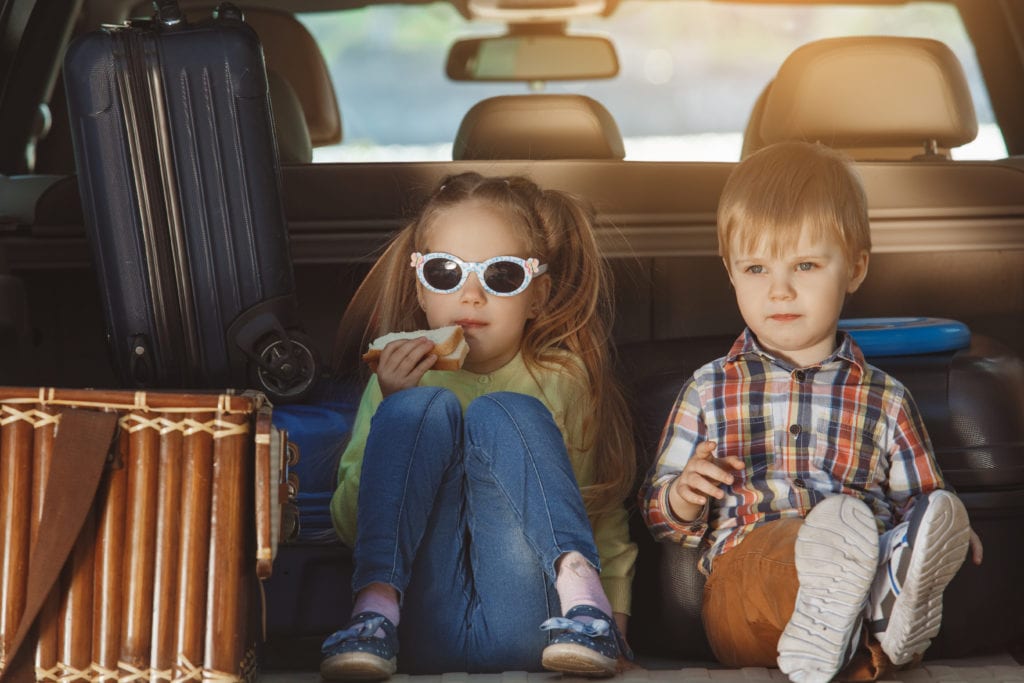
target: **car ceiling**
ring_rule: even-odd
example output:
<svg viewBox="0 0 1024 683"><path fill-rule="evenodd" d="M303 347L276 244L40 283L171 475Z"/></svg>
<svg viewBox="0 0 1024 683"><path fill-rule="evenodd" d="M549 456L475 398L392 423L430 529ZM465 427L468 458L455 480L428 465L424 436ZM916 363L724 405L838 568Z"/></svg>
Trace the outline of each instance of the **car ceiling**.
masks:
<svg viewBox="0 0 1024 683"><path fill-rule="evenodd" d="M350 9L377 4L428 4L436 0L235 0L240 5L282 10L297 13ZM85 0L86 12L90 15L113 18L118 21L128 17L135 8L148 7L150 3L137 0ZM733 2L749 4L860 4L891 5L908 4L906 0L785 0L781 3L776 0L664 0L669 1ZM181 7L207 7L216 4L216 0L179 0ZM468 16L465 8L468 3L464 0L450 0L463 14ZM630 2L628 0L608 0L607 5L611 12L620 1ZM533 9L541 3L529 0L518 0L522 4L529 4ZM553 1L552 5L562 6L566 3ZM957 2L957 0L936 0L940 1ZM517 4L514 0L510 4Z"/></svg>

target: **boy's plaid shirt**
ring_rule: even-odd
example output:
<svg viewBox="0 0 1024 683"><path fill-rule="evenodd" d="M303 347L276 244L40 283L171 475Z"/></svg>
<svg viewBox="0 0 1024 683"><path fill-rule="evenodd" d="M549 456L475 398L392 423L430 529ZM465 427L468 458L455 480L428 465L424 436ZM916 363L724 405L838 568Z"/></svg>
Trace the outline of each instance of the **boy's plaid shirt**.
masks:
<svg viewBox="0 0 1024 683"><path fill-rule="evenodd" d="M709 573L714 558L739 543L755 526L784 517L803 516L824 497L838 493L853 495L865 501L874 511L881 532L902 520L916 496L944 486L923 422L909 393L899 381L865 362L862 352L849 335L840 331L838 349L819 366L797 369L761 350L749 328L734 344L728 355L698 369L680 393L661 437L658 457L640 493L641 510L655 538L694 546L704 541L708 548L701 561L701 571ZM726 495L692 523L683 522L672 515L667 498L670 484L682 470L698 443L707 440L717 441L716 456L736 455L747 463L732 486L721 485Z"/></svg>

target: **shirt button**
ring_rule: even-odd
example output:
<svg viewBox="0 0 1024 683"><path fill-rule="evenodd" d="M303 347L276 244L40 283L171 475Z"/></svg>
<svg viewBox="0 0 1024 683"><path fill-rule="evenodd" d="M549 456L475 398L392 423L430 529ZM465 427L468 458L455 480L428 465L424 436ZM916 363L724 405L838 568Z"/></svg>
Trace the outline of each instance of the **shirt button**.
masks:
<svg viewBox="0 0 1024 683"><path fill-rule="evenodd" d="M802 382L805 380L806 376L804 370L798 370L794 372L795 381Z"/></svg>
<svg viewBox="0 0 1024 683"><path fill-rule="evenodd" d="M793 485L798 488L805 488L805 483L801 478L797 478L793 481Z"/></svg>
<svg viewBox="0 0 1024 683"><path fill-rule="evenodd" d="M484 384L488 384L490 381L490 377L487 375L483 375L478 378L479 383Z"/></svg>
<svg viewBox="0 0 1024 683"><path fill-rule="evenodd" d="M801 429L800 425L796 424L794 424L789 427L789 432L793 435L798 435L801 433Z"/></svg>

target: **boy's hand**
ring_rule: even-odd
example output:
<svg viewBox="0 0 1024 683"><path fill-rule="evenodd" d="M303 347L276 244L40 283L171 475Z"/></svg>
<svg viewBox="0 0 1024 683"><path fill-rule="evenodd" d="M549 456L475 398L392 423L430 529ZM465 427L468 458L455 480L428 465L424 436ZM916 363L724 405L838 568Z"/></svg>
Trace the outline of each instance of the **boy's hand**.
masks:
<svg viewBox="0 0 1024 683"><path fill-rule="evenodd" d="M431 352L435 343L425 337L415 339L399 339L388 344L381 352L376 373L382 394L385 398L398 391L416 386L426 371L430 369L437 360L437 356Z"/></svg>
<svg viewBox="0 0 1024 683"><path fill-rule="evenodd" d="M706 441L699 444L681 472L671 484L668 499L674 515L679 519L685 521L693 521L698 517L709 496L719 500L726 494L719 488L721 484L731 485L735 480L731 470L743 470L745 466L743 460L735 456L715 458L714 453L717 443L712 441Z"/></svg>

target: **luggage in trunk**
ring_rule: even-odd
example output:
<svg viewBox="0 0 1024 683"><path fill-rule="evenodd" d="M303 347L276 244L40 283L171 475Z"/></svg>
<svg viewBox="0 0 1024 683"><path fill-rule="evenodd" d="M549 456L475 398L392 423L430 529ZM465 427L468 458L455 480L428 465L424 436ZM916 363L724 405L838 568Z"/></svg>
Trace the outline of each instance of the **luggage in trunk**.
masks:
<svg viewBox="0 0 1024 683"><path fill-rule="evenodd" d="M228 395L13 388L0 388L0 666L0 673L34 668L36 680L240 680L253 678L260 625L258 580L269 576L277 548L281 505L286 484L285 435L271 424L271 411L262 394ZM90 441L82 435L81 420L102 421L105 415L109 425ZM80 505L80 514L66 515L68 505ZM35 614L35 634L23 640ZM12 664L19 640L23 646L16 663Z"/></svg>
<svg viewBox="0 0 1024 683"><path fill-rule="evenodd" d="M221 4L210 21L186 24L175 2L163 1L155 19L105 27L77 38L66 52L64 71L84 217L105 304L108 339L122 383L134 387L258 387L276 399L298 399L312 387L316 364L311 343L300 333L265 68L259 39L232 4Z"/></svg>

